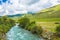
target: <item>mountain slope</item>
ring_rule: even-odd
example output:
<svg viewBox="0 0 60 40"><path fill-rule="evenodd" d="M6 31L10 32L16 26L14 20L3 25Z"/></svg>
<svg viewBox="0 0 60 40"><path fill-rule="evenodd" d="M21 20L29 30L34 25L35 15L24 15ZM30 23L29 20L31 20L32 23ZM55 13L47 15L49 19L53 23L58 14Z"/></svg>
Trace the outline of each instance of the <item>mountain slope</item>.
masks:
<svg viewBox="0 0 60 40"><path fill-rule="evenodd" d="M53 7L42 10L34 15L35 17L40 18L60 18L60 5L55 5L57 6L53 6Z"/></svg>

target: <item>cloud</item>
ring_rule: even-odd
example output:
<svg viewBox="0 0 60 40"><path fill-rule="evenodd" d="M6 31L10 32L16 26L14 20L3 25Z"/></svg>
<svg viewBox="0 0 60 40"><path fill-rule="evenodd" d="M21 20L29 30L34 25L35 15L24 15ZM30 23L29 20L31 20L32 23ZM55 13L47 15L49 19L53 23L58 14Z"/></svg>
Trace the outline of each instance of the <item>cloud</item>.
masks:
<svg viewBox="0 0 60 40"><path fill-rule="evenodd" d="M51 0L50 2L54 5L60 4L58 1L60 0Z"/></svg>
<svg viewBox="0 0 60 40"><path fill-rule="evenodd" d="M37 12L45 8L47 8L55 5L60 4L59 0L7 0L6 3L2 3L2 5L0 5L0 16L3 15L10 15L19 14L31 12Z"/></svg>

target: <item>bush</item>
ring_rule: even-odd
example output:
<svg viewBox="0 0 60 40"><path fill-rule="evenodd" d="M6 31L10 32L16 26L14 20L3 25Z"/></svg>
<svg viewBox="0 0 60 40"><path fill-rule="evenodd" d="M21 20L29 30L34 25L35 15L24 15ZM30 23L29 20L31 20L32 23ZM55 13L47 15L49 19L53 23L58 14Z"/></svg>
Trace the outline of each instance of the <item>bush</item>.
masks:
<svg viewBox="0 0 60 40"><path fill-rule="evenodd" d="M59 22L55 22L55 24L60 24Z"/></svg>
<svg viewBox="0 0 60 40"><path fill-rule="evenodd" d="M38 35L42 34L43 30L41 26L38 26L36 30L36 31Z"/></svg>
<svg viewBox="0 0 60 40"><path fill-rule="evenodd" d="M34 33L36 32L36 25L34 20L33 22L31 22L28 28L28 30L29 28L31 32Z"/></svg>
<svg viewBox="0 0 60 40"><path fill-rule="evenodd" d="M28 28L28 30L35 34L41 35L40 34L42 33L43 29L42 30L41 26L36 26L36 24L34 20L33 22L31 22Z"/></svg>
<svg viewBox="0 0 60 40"><path fill-rule="evenodd" d="M29 18L25 17L22 18L18 20L19 24L22 28L24 28L28 26L30 22Z"/></svg>
<svg viewBox="0 0 60 40"><path fill-rule="evenodd" d="M56 32L57 36L60 37L60 24L58 27L57 25Z"/></svg>

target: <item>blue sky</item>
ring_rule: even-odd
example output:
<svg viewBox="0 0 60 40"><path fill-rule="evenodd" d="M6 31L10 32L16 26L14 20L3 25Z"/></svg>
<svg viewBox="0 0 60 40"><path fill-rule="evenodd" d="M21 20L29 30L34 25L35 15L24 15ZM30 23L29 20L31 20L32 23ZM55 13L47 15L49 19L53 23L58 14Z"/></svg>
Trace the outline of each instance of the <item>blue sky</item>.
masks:
<svg viewBox="0 0 60 40"><path fill-rule="evenodd" d="M0 0L0 16L4 15L8 15L21 14L31 12L37 12L45 8L47 8L55 5L60 4L60 0Z"/></svg>
<svg viewBox="0 0 60 40"><path fill-rule="evenodd" d="M0 4L2 4L2 1L4 3L8 0L0 0Z"/></svg>

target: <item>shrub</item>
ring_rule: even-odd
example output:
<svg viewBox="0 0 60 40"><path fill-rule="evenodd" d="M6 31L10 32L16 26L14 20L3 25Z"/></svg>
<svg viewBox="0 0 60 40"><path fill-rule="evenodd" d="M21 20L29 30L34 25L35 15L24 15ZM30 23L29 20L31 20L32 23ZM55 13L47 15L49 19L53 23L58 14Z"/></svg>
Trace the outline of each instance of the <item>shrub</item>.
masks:
<svg viewBox="0 0 60 40"><path fill-rule="evenodd" d="M30 26L30 31L33 33L37 32L36 31L36 25L34 20L33 22L31 22L29 26Z"/></svg>
<svg viewBox="0 0 60 40"><path fill-rule="evenodd" d="M55 24L60 24L59 22L55 22Z"/></svg>
<svg viewBox="0 0 60 40"><path fill-rule="evenodd" d="M42 30L41 26L36 26L36 24L34 20L32 23L31 21L29 28L28 26L28 30L35 34L41 35L40 34L42 33L43 29Z"/></svg>
<svg viewBox="0 0 60 40"><path fill-rule="evenodd" d="M22 18L17 21L19 21L19 25L23 28L27 27L28 26L30 22L29 18L25 17Z"/></svg>
<svg viewBox="0 0 60 40"><path fill-rule="evenodd" d="M58 25L56 29L56 33L59 38L60 36L60 25Z"/></svg>
<svg viewBox="0 0 60 40"><path fill-rule="evenodd" d="M41 26L38 26L36 30L36 31L38 35L42 34L43 30Z"/></svg>

